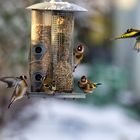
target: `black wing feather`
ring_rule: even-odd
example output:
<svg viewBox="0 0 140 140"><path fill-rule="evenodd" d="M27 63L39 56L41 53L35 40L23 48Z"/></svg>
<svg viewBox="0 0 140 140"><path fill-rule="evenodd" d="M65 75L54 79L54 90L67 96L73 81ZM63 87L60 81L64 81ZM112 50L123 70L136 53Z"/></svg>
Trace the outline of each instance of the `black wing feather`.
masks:
<svg viewBox="0 0 140 140"><path fill-rule="evenodd" d="M21 78L15 77L1 77L0 80L1 81L7 84L7 88L11 88L16 86L16 85L20 79Z"/></svg>

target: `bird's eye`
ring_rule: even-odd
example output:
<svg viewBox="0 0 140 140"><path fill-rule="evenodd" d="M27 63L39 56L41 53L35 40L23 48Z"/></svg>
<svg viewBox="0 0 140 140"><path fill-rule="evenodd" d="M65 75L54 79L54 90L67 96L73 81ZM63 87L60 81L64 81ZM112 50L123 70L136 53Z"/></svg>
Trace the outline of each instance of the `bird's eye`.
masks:
<svg viewBox="0 0 140 140"><path fill-rule="evenodd" d="M82 47L83 49L82 45L79 45L77 48L78 51L82 51Z"/></svg>
<svg viewBox="0 0 140 140"><path fill-rule="evenodd" d="M21 76L18 78L23 79L23 77Z"/></svg>

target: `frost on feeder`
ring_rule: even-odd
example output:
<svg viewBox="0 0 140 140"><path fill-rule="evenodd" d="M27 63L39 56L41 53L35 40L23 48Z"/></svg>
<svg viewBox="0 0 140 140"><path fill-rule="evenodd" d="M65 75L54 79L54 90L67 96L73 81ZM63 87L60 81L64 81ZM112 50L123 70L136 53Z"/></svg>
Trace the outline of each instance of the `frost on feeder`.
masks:
<svg viewBox="0 0 140 140"><path fill-rule="evenodd" d="M73 91L73 41L74 19L74 12L87 11L87 10L77 5L71 3L59 1L51 0L50 2L46 2L35 4L27 8L27 9L31 9L31 17L32 21L31 26L31 40L30 55L30 73L31 89L31 93L40 92L40 93L45 92L41 89L42 83L42 77L46 77L55 81L56 87L56 91L59 93L72 93Z"/></svg>

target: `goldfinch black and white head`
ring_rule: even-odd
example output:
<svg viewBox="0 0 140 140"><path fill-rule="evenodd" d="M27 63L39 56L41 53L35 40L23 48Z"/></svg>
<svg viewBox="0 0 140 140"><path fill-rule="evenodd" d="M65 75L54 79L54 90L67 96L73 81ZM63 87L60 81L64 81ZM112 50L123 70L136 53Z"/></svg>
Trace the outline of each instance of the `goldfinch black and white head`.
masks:
<svg viewBox="0 0 140 140"><path fill-rule="evenodd" d="M86 76L82 76L80 81L82 84L86 84L88 81Z"/></svg>

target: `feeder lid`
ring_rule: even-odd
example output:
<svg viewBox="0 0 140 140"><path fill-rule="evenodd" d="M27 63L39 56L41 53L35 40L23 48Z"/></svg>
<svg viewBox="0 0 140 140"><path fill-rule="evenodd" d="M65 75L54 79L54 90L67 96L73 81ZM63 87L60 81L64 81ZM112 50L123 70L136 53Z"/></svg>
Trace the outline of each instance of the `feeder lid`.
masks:
<svg viewBox="0 0 140 140"><path fill-rule="evenodd" d="M82 12L87 11L86 9L79 6L75 4L67 2L64 2L60 0L50 0L50 2L44 1L45 2L35 4L28 7L26 8L28 9L43 10L51 10L66 11L70 11L77 12L84 11Z"/></svg>

